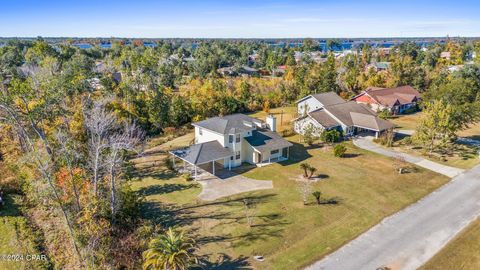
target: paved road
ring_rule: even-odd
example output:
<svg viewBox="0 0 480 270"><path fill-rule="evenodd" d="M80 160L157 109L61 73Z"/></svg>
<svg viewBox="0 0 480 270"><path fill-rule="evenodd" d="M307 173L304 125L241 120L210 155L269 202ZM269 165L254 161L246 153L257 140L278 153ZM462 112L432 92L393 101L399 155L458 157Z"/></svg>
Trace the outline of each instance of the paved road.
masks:
<svg viewBox="0 0 480 270"><path fill-rule="evenodd" d="M408 154L402 153L381 147L372 142L372 138L368 137L361 137L354 139L353 143L358 147L390 157L403 157L406 161L417 165L418 166L428 169L447 176L452 178L464 172L464 170L457 168L444 165L419 157L413 156Z"/></svg>
<svg viewBox="0 0 480 270"><path fill-rule="evenodd" d="M327 270L332 269L351 270L373 270L383 266L393 269L416 269L422 265L434 255L459 232L480 215L480 165L472 169L456 176L448 183L416 203L397 213L385 219L368 231L330 255L308 267L309 270ZM359 147L364 148L364 144L360 143ZM373 149L376 153L379 149Z"/></svg>

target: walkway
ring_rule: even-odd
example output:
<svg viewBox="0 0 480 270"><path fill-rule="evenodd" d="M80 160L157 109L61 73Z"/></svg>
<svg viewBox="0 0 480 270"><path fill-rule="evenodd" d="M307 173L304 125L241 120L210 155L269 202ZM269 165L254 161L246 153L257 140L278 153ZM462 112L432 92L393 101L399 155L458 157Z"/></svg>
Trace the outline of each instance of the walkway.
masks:
<svg viewBox="0 0 480 270"><path fill-rule="evenodd" d="M457 168L444 165L422 158L392 150L381 147L372 142L373 137L360 137L353 140L353 143L358 147L364 149L387 156L392 157L401 157L405 159L405 161L412 163L416 165L436 172L452 178L464 172L465 170Z"/></svg>
<svg viewBox="0 0 480 270"><path fill-rule="evenodd" d="M326 270L330 269L355 270L359 269L372 270L381 267L388 267L393 270L401 269L410 270L416 269L425 263L442 248L458 233L470 223L480 216L480 165L464 173L458 169L430 162L421 158L401 154L406 160L428 169L434 170L446 175L455 175L451 181L416 203L389 217L335 252L310 266L306 269L317 269ZM353 142L359 147L388 156L396 156L400 154L394 151L384 149L377 146L369 139L357 139Z"/></svg>

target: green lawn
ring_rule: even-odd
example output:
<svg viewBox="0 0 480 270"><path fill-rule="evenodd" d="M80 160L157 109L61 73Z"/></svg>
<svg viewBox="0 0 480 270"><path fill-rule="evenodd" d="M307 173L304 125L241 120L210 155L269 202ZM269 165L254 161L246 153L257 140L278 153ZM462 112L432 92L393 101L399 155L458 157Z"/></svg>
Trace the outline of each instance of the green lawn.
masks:
<svg viewBox="0 0 480 270"><path fill-rule="evenodd" d="M38 250L36 241L40 241L38 235L34 234L27 222L26 218L22 216L19 208L21 204L21 199L19 195L5 195L6 206L0 207L0 255L15 254L25 255L30 254L43 254ZM0 269L48 269L48 262L31 262L26 261L26 256L24 261L13 261L3 260L0 256Z"/></svg>
<svg viewBox="0 0 480 270"><path fill-rule="evenodd" d="M391 159L359 149L347 142L348 158L335 158L330 147L314 147L308 148L301 144L299 135L287 138L294 143L289 161L244 172L245 176L256 179L274 181L274 189L241 194L213 202L203 202L196 198L202 188L193 182L188 182L166 171L162 160L166 157L160 146L149 155L134 161L138 169L138 181L133 182L133 188L146 195L145 216L155 220L165 227L174 225L195 232L200 247L199 252L212 262L208 267L226 269L249 265L257 269L298 269L330 253L395 212L418 200L448 181L447 178L426 170L419 168L418 172L400 175L396 173ZM303 205L296 180L302 173L298 166L302 162L307 162L316 167L323 179L312 184L312 191L320 190L324 199L333 199L339 203L317 205L311 195L307 206ZM249 227L246 222L243 199L247 199L252 206L253 226ZM170 142L168 148L178 145L185 145L191 137L182 137ZM250 258L257 254L265 256L265 262L256 262Z"/></svg>
<svg viewBox="0 0 480 270"><path fill-rule="evenodd" d="M450 269L473 270L480 269L480 220L476 220L465 229L445 247L421 268L423 270L437 270Z"/></svg>

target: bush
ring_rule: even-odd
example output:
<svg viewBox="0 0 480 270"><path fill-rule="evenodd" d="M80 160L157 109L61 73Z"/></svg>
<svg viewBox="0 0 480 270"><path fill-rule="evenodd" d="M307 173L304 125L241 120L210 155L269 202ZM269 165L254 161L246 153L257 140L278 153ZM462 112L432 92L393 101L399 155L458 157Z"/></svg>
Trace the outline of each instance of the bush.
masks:
<svg viewBox="0 0 480 270"><path fill-rule="evenodd" d="M174 170L175 172L175 169L173 161L171 158L167 157L165 160L165 165L168 170L173 172Z"/></svg>
<svg viewBox="0 0 480 270"><path fill-rule="evenodd" d="M282 131L281 132L282 137L289 137L294 135L295 133L293 129L291 128L287 128L289 129L285 129Z"/></svg>
<svg viewBox="0 0 480 270"><path fill-rule="evenodd" d="M193 180L193 176L192 178L191 173L184 173L183 175L182 173L182 178L187 181L191 181Z"/></svg>
<svg viewBox="0 0 480 270"><path fill-rule="evenodd" d="M333 143L338 142L340 141L341 133L337 130L333 129L335 130L326 130L322 132L321 136L321 140L328 143Z"/></svg>
<svg viewBox="0 0 480 270"><path fill-rule="evenodd" d="M394 138L395 134L394 134L393 130L388 130L382 134L379 138L373 140L375 142L388 147L392 147L393 146Z"/></svg>
<svg viewBox="0 0 480 270"><path fill-rule="evenodd" d="M334 152L334 156L337 157L343 157L345 154L347 150L348 149L344 146L346 145L341 144L337 144L334 148L333 150Z"/></svg>
<svg viewBox="0 0 480 270"><path fill-rule="evenodd" d="M392 116L392 112L391 114L390 110L386 109L384 109L378 113L378 117L382 119L387 119L391 117Z"/></svg>

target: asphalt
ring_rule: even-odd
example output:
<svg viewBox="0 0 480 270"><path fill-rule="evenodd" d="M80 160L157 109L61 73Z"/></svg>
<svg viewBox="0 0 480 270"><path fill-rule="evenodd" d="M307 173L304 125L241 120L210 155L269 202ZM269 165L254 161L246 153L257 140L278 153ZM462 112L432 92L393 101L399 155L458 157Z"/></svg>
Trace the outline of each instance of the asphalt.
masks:
<svg viewBox="0 0 480 270"><path fill-rule="evenodd" d="M406 160L420 166L434 170L447 175L455 175L451 181L414 204L385 219L380 223L330 255L306 268L310 270L318 269L325 270L333 269L350 270L374 270L384 266L393 270L400 269L416 269L425 263L452 239L459 232L480 215L480 165L466 172L461 172L448 168L440 164L422 163L423 159L411 156ZM363 139L354 141L359 147L389 156L400 154L399 153L381 148L376 148L373 142Z"/></svg>

